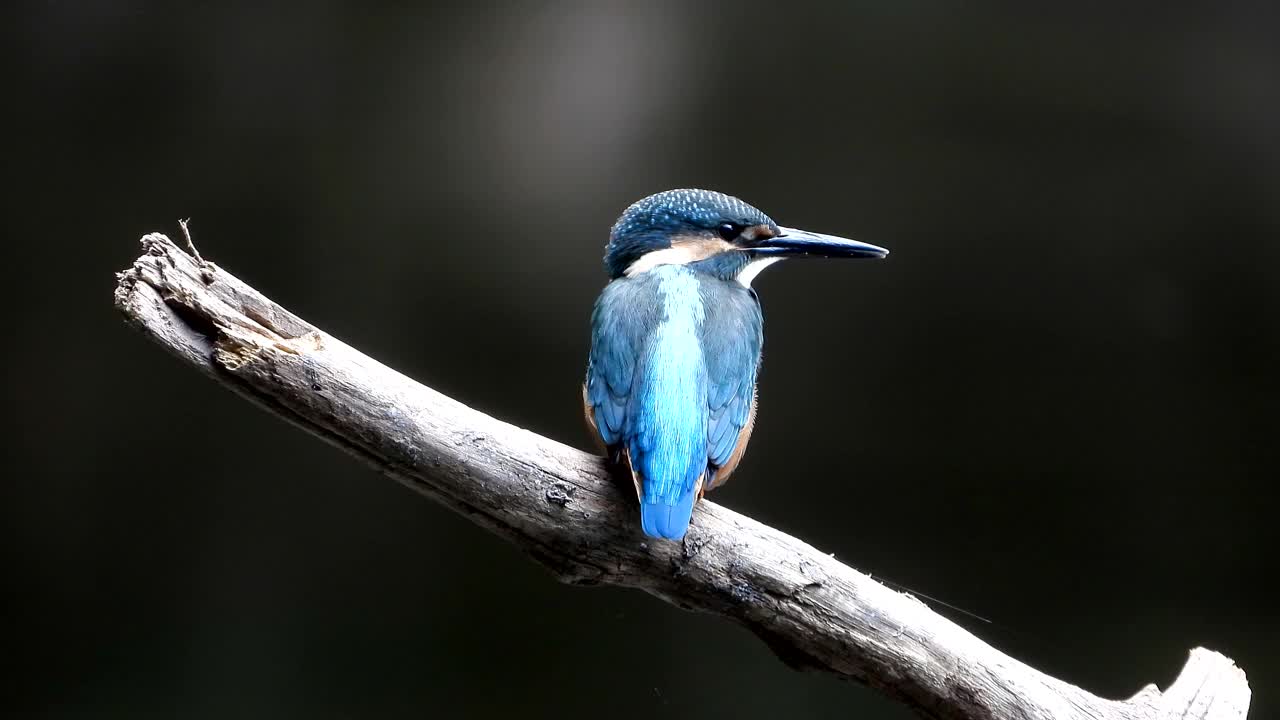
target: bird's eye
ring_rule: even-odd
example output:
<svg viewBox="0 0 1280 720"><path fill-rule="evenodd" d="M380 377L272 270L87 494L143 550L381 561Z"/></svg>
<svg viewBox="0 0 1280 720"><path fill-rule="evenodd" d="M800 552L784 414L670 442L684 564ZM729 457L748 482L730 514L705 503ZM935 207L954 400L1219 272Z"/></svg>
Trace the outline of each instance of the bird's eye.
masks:
<svg viewBox="0 0 1280 720"><path fill-rule="evenodd" d="M725 241L732 241L741 235L743 228L738 224L730 222L721 223L717 228L718 233Z"/></svg>

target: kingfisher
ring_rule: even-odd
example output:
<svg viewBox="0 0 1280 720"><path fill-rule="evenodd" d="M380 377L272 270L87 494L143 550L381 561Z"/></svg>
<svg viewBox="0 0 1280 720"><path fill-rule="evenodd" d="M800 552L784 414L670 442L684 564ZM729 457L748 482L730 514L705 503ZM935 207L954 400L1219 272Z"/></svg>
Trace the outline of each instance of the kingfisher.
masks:
<svg viewBox="0 0 1280 720"><path fill-rule="evenodd" d="M609 280L596 301L591 318L591 345L582 393L586 421L610 460L629 469L639 499L642 530L648 537L678 540L687 532L694 505L710 490L725 483L741 461L754 426L757 403L756 383L763 345L763 315L752 281L767 267L789 257L850 258L884 258L889 250L867 243L780 226L760 210L732 196L704 189L673 189L646 197L627 207L612 228L603 259Z"/></svg>

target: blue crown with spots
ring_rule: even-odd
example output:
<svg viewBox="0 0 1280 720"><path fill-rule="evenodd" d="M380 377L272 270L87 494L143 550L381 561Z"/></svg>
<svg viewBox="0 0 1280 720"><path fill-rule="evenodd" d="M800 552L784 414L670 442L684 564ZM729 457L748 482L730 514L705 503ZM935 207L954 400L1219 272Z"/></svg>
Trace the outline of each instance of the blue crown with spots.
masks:
<svg viewBox="0 0 1280 720"><path fill-rule="evenodd" d="M732 223L742 227L766 225L776 230L776 224L763 212L735 197L713 191L697 189L674 189L648 196L634 203L623 212L612 228L604 259L610 278L620 277L633 262L648 252L670 246L671 238L690 233L713 232L722 223Z"/></svg>

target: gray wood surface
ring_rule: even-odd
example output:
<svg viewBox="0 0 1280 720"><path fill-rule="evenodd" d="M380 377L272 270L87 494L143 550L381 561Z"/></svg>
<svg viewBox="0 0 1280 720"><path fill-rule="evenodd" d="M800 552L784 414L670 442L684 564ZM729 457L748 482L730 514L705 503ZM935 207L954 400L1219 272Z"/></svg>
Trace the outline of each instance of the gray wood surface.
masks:
<svg viewBox="0 0 1280 720"><path fill-rule="evenodd" d="M1251 693L1243 671L1218 652L1195 648L1180 675L1164 693L1151 684L1127 700L1106 700L1040 672L992 648L908 594L896 592L801 541L713 503L701 501L686 539L678 543L648 540L639 532L638 511L626 480L611 479L601 459L480 413L387 367L307 323L212 263L199 261L161 234L142 238L143 254L119 278L114 300L128 321L177 357L247 399L364 461L375 469L511 541L568 584L636 587L682 608L727 616L761 637L788 666L828 672L875 688L931 719L1226 719L1246 717ZM1124 648L1097 648L1098 653L1124 652Z"/></svg>

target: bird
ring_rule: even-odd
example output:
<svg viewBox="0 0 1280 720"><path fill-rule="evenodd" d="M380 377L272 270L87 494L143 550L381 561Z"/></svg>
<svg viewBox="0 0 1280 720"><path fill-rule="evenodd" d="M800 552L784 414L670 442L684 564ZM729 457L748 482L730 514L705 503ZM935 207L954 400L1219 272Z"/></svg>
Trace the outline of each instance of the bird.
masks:
<svg viewBox="0 0 1280 720"><path fill-rule="evenodd" d="M590 323L590 348L582 391L584 416L598 447L614 465L628 468L639 500L642 532L653 539L680 540L687 533L694 505L709 491L725 483L742 459L754 427L763 340L763 314L752 282L762 270L787 258L884 258L890 251L868 243L780 226L758 209L728 194L702 189L673 189L646 196L627 207L612 226L603 261L609 279L593 305Z"/></svg>

